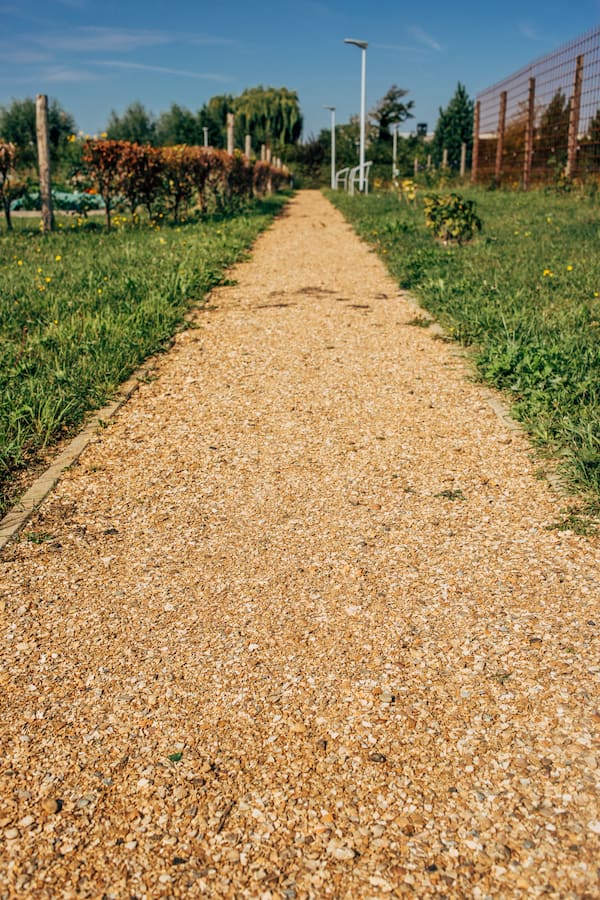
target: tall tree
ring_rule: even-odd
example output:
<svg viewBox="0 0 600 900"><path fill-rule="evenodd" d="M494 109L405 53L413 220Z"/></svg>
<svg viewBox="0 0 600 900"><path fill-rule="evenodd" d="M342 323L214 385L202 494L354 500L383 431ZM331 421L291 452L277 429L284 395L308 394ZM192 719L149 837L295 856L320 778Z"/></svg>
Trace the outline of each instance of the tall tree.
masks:
<svg viewBox="0 0 600 900"><path fill-rule="evenodd" d="M474 103L469 97L465 87L459 82L455 92L447 107L439 110L439 116L432 143L432 155L437 165L441 164L444 148L448 154L448 166L455 171L460 169L462 143L467 143L467 163L469 165L472 151L473 131Z"/></svg>
<svg viewBox="0 0 600 900"><path fill-rule="evenodd" d="M35 100L31 98L20 100L14 100L9 107L0 107L0 138L18 147L18 164L25 168L35 166L37 161L36 114ZM49 105L48 114L49 139L52 162L56 163L66 151L68 139L76 129L74 118L63 109L56 99L52 99Z"/></svg>
<svg viewBox="0 0 600 900"><path fill-rule="evenodd" d="M301 133L303 121L297 93L284 87L280 88L258 86L244 91L235 101L233 110L236 114L238 139L245 133L251 134L255 151L260 144L268 144L279 152L284 146L298 142Z"/></svg>
<svg viewBox="0 0 600 900"><path fill-rule="evenodd" d="M207 127L208 145L217 148L223 148L226 144L226 124L228 112L233 112L235 101L233 95L216 95L209 100L197 113L197 118L202 135L202 143L204 142L203 135L203 129Z"/></svg>
<svg viewBox="0 0 600 900"><path fill-rule="evenodd" d="M589 121L586 135L580 143L579 165L585 172L598 172L600 169L600 107Z"/></svg>
<svg viewBox="0 0 600 900"><path fill-rule="evenodd" d="M543 162L560 168L566 166L568 151L568 142L570 111L570 103L563 92L558 89L541 115L540 122L535 134L535 157L537 166Z"/></svg>
<svg viewBox="0 0 600 900"><path fill-rule="evenodd" d="M155 135L157 146L172 146L184 144L190 145L198 145L202 143L202 130L197 117L191 111L173 103L168 111L161 113L156 123Z"/></svg>
<svg viewBox="0 0 600 900"><path fill-rule="evenodd" d="M156 123L152 114L147 111L141 102L135 101L128 106L120 117L113 109L110 116L106 129L107 140L128 141L141 144L151 144L155 143Z"/></svg>
<svg viewBox="0 0 600 900"><path fill-rule="evenodd" d="M370 118L374 121L378 130L378 138L382 141L391 141L391 127L400 123L413 116L411 111L414 107L414 101L402 102L408 91L393 84L383 97L369 113Z"/></svg>

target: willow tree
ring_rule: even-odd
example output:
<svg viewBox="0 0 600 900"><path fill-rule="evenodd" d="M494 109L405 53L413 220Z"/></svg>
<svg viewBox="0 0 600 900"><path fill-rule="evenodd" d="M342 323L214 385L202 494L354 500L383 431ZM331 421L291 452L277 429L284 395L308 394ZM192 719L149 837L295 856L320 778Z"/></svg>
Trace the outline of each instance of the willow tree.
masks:
<svg viewBox="0 0 600 900"><path fill-rule="evenodd" d="M301 135L303 121L297 93L284 87L280 88L258 86L245 90L234 102L232 111L236 114L236 129L239 136L247 133L251 135L255 151L261 143L280 151L285 145L295 144Z"/></svg>

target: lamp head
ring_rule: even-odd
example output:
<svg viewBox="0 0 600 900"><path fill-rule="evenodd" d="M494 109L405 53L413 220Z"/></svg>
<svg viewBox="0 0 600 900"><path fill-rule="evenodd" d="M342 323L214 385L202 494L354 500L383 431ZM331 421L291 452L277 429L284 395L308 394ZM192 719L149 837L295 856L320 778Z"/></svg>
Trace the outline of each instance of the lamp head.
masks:
<svg viewBox="0 0 600 900"><path fill-rule="evenodd" d="M368 42L360 40L352 39L344 39L344 43L354 45L364 50L366 50L368 46Z"/></svg>
<svg viewBox="0 0 600 900"><path fill-rule="evenodd" d="M334 112L336 111L336 107L334 106L330 106L324 105L323 108L330 111Z"/></svg>

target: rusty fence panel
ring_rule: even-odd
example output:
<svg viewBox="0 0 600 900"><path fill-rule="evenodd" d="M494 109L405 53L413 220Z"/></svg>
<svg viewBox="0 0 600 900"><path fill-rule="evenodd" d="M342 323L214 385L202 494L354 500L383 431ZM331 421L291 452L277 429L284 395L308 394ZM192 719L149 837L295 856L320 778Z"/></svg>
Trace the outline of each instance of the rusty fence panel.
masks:
<svg viewBox="0 0 600 900"><path fill-rule="evenodd" d="M476 100L472 180L481 183L528 189L531 184L552 183L561 178L583 179L593 175L600 175L600 25L590 32L532 63L479 94Z"/></svg>

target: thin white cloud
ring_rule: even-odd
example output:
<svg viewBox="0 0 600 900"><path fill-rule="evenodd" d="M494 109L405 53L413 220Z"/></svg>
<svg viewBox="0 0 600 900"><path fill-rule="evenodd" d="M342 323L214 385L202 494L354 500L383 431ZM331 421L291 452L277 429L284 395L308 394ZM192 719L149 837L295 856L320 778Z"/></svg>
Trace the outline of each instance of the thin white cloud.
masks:
<svg viewBox="0 0 600 900"><path fill-rule="evenodd" d="M5 49L0 48L0 62L15 65L33 65L50 62L52 58L49 54L37 51Z"/></svg>
<svg viewBox="0 0 600 900"><path fill-rule="evenodd" d="M372 43L370 46L377 49L386 50L397 52L424 53L428 52L427 48L423 47L419 47L412 45L390 44Z"/></svg>
<svg viewBox="0 0 600 900"><path fill-rule="evenodd" d="M100 26L80 26L64 32L47 32L28 35L32 42L49 50L88 53L105 52L109 53L128 52L143 48L162 46L178 43L186 43L196 45L234 45L234 41L214 35L200 34L191 34L153 29L115 28Z"/></svg>
<svg viewBox="0 0 600 900"><path fill-rule="evenodd" d="M56 66L34 71L32 70L29 74L17 76L9 75L2 80L12 84L33 84L40 86L46 83L80 83L84 81L95 81L100 80L101 76L83 69Z"/></svg>
<svg viewBox="0 0 600 900"><path fill-rule="evenodd" d="M95 73L90 72L85 70L66 67L55 66L49 68L41 73L41 80L49 82L77 82L98 80L99 76Z"/></svg>
<svg viewBox="0 0 600 900"><path fill-rule="evenodd" d="M144 71L166 74L182 77L186 77L227 83L232 81L231 77L216 73L201 73L160 66L130 62L126 61L90 60L90 64L107 68L115 68Z"/></svg>
<svg viewBox="0 0 600 900"><path fill-rule="evenodd" d="M523 21L518 23L518 29L520 34L530 40L537 41L541 40L541 37L534 27L532 26L530 22Z"/></svg>
<svg viewBox="0 0 600 900"><path fill-rule="evenodd" d="M70 9L84 10L88 5L87 0L58 0L59 4Z"/></svg>
<svg viewBox="0 0 600 900"><path fill-rule="evenodd" d="M129 51L139 48L169 44L173 40L170 34L156 30L134 29L119 29L104 27L86 26L73 29L69 32L31 35L31 40L38 45L59 51L63 50L79 52L108 52Z"/></svg>
<svg viewBox="0 0 600 900"><path fill-rule="evenodd" d="M442 48L438 41L424 30L420 25L407 26L407 32L418 42L435 51L440 51Z"/></svg>

